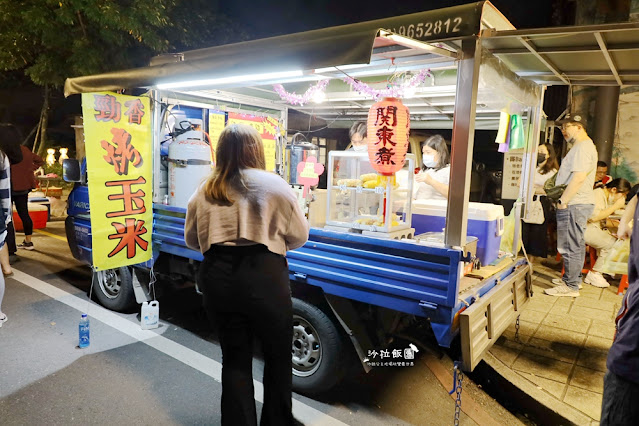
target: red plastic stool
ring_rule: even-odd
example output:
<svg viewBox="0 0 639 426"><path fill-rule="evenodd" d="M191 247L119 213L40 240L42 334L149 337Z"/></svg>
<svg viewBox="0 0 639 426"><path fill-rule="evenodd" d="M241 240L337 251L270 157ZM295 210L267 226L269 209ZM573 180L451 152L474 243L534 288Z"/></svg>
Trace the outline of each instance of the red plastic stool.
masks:
<svg viewBox="0 0 639 426"><path fill-rule="evenodd" d="M623 275L620 281L618 289L617 295L622 294L628 287L628 277L627 275Z"/></svg>

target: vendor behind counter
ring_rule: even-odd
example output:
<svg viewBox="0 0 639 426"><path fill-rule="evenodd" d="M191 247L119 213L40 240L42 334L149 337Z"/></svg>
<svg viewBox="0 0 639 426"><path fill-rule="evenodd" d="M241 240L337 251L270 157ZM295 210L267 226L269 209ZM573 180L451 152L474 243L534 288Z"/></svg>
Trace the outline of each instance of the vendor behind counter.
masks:
<svg viewBox="0 0 639 426"><path fill-rule="evenodd" d="M444 139L441 135L434 135L425 140L422 144L422 169L415 177L416 184L414 188L413 198L417 200L448 200L448 189L450 174L450 154L446 143Z"/></svg>

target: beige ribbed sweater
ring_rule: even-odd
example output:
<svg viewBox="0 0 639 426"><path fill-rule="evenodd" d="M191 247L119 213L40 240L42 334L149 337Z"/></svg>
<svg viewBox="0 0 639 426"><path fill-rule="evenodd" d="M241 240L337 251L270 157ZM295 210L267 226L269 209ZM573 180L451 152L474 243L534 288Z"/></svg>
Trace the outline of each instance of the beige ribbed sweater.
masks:
<svg viewBox="0 0 639 426"><path fill-rule="evenodd" d="M283 255L288 251L305 245L309 234L309 225L299 206L295 193L283 179L272 173L255 169L247 169L242 172L244 181L248 189L230 196L235 200L233 204L222 203L205 196L202 185L191 198L188 204L185 227L185 240L188 247L204 253L214 244L252 242L265 245L271 252Z"/></svg>

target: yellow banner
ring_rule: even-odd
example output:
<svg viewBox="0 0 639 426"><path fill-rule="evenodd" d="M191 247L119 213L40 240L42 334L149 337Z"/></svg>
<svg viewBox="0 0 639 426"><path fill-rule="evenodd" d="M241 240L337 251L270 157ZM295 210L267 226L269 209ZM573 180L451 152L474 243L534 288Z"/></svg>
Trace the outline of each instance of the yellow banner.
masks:
<svg viewBox="0 0 639 426"><path fill-rule="evenodd" d="M275 172L276 160L276 135L279 122L275 119L271 117L267 117L255 116L247 114L242 114L231 112L228 115L228 124L244 124L255 128L262 138L264 149L266 166L266 170L269 171Z"/></svg>
<svg viewBox="0 0 639 426"><path fill-rule="evenodd" d="M209 112L209 134L212 152L215 153L217 149L217 145L219 137L225 126L226 115L224 112L211 110ZM216 159L212 158L213 163L215 163Z"/></svg>
<svg viewBox="0 0 639 426"><path fill-rule="evenodd" d="M88 175L93 264L99 271L148 261L152 256L152 138L150 101L147 97L135 97L106 92L82 94L82 101Z"/></svg>

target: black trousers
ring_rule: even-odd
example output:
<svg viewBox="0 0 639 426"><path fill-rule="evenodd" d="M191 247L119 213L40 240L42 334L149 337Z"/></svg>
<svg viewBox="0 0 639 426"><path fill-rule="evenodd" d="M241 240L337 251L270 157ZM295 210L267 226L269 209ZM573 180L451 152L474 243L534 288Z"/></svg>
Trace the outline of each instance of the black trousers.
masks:
<svg viewBox="0 0 639 426"><path fill-rule="evenodd" d="M22 222L25 235L33 235L33 222L28 211L28 193L24 194L12 194L12 202L15 204L18 215ZM16 254L17 250L14 223L12 220L7 229L7 235L6 240L8 247L9 254Z"/></svg>
<svg viewBox="0 0 639 426"><path fill-rule="evenodd" d="M539 199L542 205L545 219L542 224L530 224L522 221L522 240L528 254L534 256L545 258L547 257L549 244L548 239L548 227L552 214L553 216L550 203L546 196L540 196Z"/></svg>
<svg viewBox="0 0 639 426"><path fill-rule="evenodd" d="M223 357L222 386L222 425L257 425L252 372L253 343L254 337L262 344L264 358L264 399L260 425L293 425L292 408L292 361L291 356L292 334L292 307L287 262L284 257L269 251L262 245L238 247L215 246L207 252L199 270L199 284L203 293L205 309L218 330Z"/></svg>

